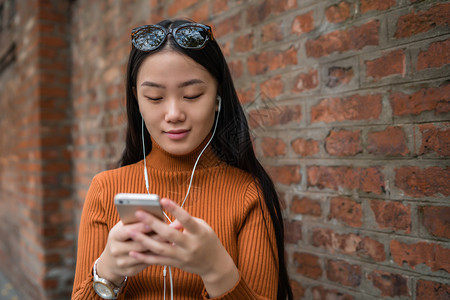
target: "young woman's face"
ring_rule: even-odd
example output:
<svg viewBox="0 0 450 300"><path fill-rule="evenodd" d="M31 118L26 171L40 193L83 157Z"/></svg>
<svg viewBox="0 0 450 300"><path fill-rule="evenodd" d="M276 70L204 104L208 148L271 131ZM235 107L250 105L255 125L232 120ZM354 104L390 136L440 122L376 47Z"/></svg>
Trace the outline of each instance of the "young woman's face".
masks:
<svg viewBox="0 0 450 300"><path fill-rule="evenodd" d="M214 123L217 106L217 82L205 68L190 58L177 52L171 51L162 51L149 56L145 59L140 68L137 77L136 92L140 111L144 119L147 129L154 140L166 151L172 154L181 155L189 153L196 149L208 135Z"/></svg>

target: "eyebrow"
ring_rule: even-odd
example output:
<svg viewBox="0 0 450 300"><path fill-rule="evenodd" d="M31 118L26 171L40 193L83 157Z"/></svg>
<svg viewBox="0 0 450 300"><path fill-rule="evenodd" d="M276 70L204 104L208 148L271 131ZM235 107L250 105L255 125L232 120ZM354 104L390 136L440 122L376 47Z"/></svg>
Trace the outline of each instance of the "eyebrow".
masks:
<svg viewBox="0 0 450 300"><path fill-rule="evenodd" d="M199 79L191 79L193 80L189 80L178 85L178 88L182 88L190 85L199 84L204 84L205 82ZM165 86L154 82L148 81L146 81L142 83L141 86L146 86L160 88L164 89L165 87Z"/></svg>

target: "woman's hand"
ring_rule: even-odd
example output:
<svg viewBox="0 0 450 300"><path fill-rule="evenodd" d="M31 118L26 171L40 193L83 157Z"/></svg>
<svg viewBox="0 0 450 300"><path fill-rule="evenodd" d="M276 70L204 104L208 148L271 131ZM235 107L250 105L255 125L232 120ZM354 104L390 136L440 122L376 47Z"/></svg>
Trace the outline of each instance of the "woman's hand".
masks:
<svg viewBox="0 0 450 300"><path fill-rule="evenodd" d="M239 273L232 259L211 227L203 220L190 216L186 211L169 199L161 199L161 205L177 219L169 225L159 220L155 217L147 213L140 211L135 214L144 226L154 231L159 237L159 239L155 239L148 236L141 231L137 230L131 232L131 236L134 241L142 245L148 252L140 250L130 252L130 256L144 264L151 265L165 265L177 267L187 272L198 274L202 279L206 289L210 297L220 296L232 288L237 282L239 278Z"/></svg>
<svg viewBox="0 0 450 300"><path fill-rule="evenodd" d="M148 265L130 256L129 253L133 251L138 252L146 251L145 247L142 244L131 239L131 233L139 232L142 234L147 234L152 231L149 227L142 223L137 223L128 225L124 225L121 220L113 227L109 233L107 243L103 252L101 255L97 265L97 274L102 278L109 280L117 286L121 284L125 276L132 276L145 269Z"/></svg>

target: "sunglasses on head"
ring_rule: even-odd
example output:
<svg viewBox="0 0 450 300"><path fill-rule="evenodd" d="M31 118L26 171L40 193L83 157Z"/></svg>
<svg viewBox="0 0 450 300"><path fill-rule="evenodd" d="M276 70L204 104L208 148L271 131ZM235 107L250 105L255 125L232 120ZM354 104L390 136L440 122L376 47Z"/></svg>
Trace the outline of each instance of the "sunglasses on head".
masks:
<svg viewBox="0 0 450 300"><path fill-rule="evenodd" d="M168 34L172 34L174 41L183 48L195 50L202 49L208 40L213 40L211 27L206 25L195 23L187 23L174 28L168 28L158 25L146 25L138 27L132 30L131 36L132 44L136 49L147 52L154 50L160 47L167 38Z"/></svg>

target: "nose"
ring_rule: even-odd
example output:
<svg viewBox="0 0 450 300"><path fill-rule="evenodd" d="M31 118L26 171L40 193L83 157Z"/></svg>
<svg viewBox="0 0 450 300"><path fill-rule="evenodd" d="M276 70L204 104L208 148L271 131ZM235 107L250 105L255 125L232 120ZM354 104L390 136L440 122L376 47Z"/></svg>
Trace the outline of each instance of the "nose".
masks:
<svg viewBox="0 0 450 300"><path fill-rule="evenodd" d="M167 105L166 110L165 121L171 123L182 122L185 120L186 116L183 110L181 103L175 99L166 102Z"/></svg>

